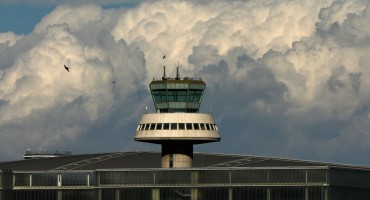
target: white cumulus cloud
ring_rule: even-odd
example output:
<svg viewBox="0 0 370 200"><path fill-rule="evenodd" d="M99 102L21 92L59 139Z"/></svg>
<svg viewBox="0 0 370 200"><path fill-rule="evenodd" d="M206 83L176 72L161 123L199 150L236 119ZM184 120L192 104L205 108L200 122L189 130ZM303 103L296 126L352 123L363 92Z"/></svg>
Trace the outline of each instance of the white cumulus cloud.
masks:
<svg viewBox="0 0 370 200"><path fill-rule="evenodd" d="M22 153L26 148L39 145L49 147L67 147L78 152L84 152L129 149L137 146L152 147L132 142L137 121L147 105L152 106L147 84L156 76L162 76L162 66L167 65L167 75L174 76L176 66L180 65L181 76L201 77L208 83L202 111L213 111L221 131L222 142L196 146L201 150L234 153L281 156L363 164L370 164L367 153L370 149L369 129L370 103L370 93L367 87L370 83L370 44L369 7L365 0L348 0L336 1L328 0L312 1L288 0L234 1L146 1L132 8L105 9L93 4L80 5L64 4L59 6L39 22L32 33L22 36L11 33L0 33L0 111L1 157L10 158ZM63 68L64 64L70 67L70 73ZM16 145L8 145L12 141L18 141Z"/></svg>

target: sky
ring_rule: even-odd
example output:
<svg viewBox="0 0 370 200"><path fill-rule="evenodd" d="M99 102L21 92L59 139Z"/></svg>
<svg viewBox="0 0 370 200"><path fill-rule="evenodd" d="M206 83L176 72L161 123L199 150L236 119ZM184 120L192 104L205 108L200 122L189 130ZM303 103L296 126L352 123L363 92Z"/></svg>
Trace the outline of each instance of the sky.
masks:
<svg viewBox="0 0 370 200"><path fill-rule="evenodd" d="M134 142L133 137L139 120L146 108L154 109L148 85L153 78L161 76L163 64L167 66L167 76L175 76L176 66L180 65L180 75L202 78L207 84L201 112L212 112L220 131L221 142L194 146L194 151L199 152L255 155L365 165L370 165L370 78L370 8L368 0L322 0L312 1L290 0L220 0L216 1L200 0L127 1L123 0L97 1L78 0L18 1L0 0L0 161L21 159L26 149L69 150L74 154L141 150L148 151L160 151L159 145ZM70 73L64 69L64 65L70 67Z"/></svg>

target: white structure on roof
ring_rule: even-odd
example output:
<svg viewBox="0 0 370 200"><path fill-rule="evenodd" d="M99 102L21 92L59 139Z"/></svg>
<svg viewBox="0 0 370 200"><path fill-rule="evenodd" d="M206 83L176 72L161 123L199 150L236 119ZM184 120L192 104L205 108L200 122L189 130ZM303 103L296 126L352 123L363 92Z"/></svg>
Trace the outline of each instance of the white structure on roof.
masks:
<svg viewBox="0 0 370 200"><path fill-rule="evenodd" d="M193 149L193 144L198 144L219 141L220 137L216 124L211 114L198 113L205 87L205 83L200 79L188 78L180 78L178 72L176 78L166 78L165 73L161 80L154 80L149 84L156 109L156 113L147 113L143 115L136 130L135 139L136 141L153 143L162 145L162 168L181 168L192 167Z"/></svg>

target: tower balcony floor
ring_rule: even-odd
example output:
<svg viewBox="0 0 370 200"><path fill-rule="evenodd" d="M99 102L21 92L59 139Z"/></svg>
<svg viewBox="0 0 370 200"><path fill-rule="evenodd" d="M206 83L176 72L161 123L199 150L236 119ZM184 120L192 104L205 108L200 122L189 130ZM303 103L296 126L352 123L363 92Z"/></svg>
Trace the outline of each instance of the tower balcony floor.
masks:
<svg viewBox="0 0 370 200"><path fill-rule="evenodd" d="M218 129L213 118L212 114L196 113L152 113L150 114L144 114L141 119L138 126L135 136L135 140L139 141L157 143L163 143L167 141L192 141L192 143L204 143L218 141L220 140L220 136L218 132Z"/></svg>

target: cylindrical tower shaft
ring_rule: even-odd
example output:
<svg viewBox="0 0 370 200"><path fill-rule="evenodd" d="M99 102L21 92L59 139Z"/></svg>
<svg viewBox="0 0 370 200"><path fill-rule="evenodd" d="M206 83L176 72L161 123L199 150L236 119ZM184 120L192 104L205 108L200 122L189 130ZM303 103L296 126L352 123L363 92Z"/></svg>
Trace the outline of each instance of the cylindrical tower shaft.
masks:
<svg viewBox="0 0 370 200"><path fill-rule="evenodd" d="M193 151L193 143L186 142L182 141L170 141L162 143L162 168L187 168L192 167Z"/></svg>

